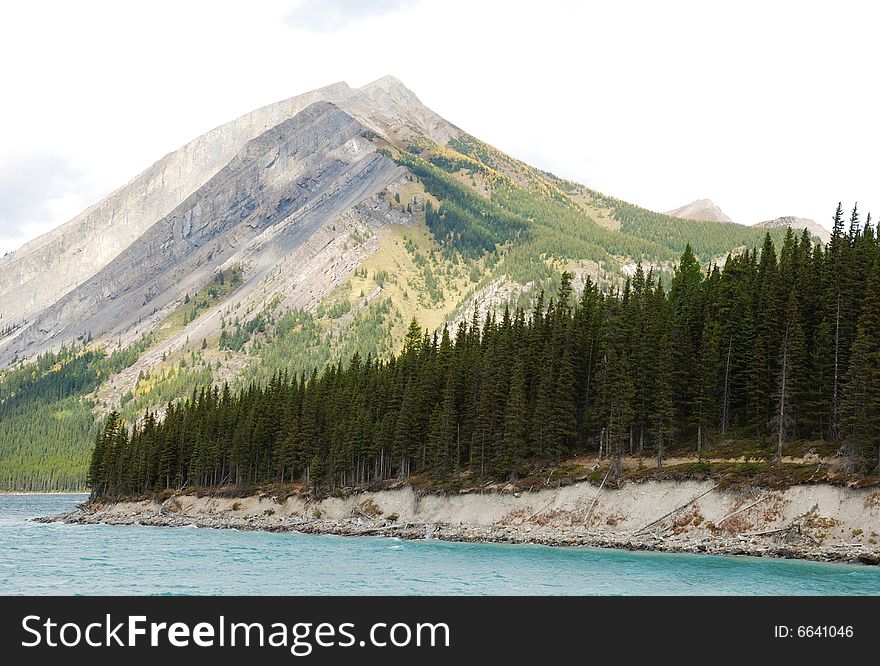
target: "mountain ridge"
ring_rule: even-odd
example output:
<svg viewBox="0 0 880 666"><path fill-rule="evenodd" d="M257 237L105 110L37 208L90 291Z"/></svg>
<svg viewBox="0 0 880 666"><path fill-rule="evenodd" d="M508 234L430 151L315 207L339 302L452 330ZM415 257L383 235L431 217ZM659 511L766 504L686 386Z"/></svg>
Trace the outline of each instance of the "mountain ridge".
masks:
<svg viewBox="0 0 880 666"><path fill-rule="evenodd" d="M41 313L20 337L25 347L0 353L0 362L9 360L11 353L20 353L41 339L45 344L60 336L72 339L87 333L99 336L124 327L150 315L149 308L163 308L173 296L167 289L173 284L194 286L212 270L223 264L227 253L234 256L236 247L256 238L262 231L296 213L304 214L307 204L326 206L332 193L318 189L320 179L335 175L333 167L344 164L338 157L328 164L320 157L344 147L355 164L368 153L376 154L361 136L365 128L329 102L315 102L291 119L286 120L248 142L229 164L164 218L158 221L103 268ZM280 168L278 162L285 150L297 159L287 161L284 182L263 182L257 189L250 176L261 169ZM302 151L316 139L308 131L323 122L322 132L334 143L322 143L312 150L313 166L303 165ZM378 172L390 175L397 174L397 167L388 161ZM387 185L391 178L384 177L372 189L377 191ZM215 229L210 226L215 219L227 226ZM364 198L356 194L357 201L348 202L347 208ZM222 237L228 231L238 232L232 237ZM315 196L322 197L316 204L311 201ZM348 144L359 139L359 146ZM101 320L101 305L106 312ZM296 206L301 196L301 207Z"/></svg>
<svg viewBox="0 0 880 666"><path fill-rule="evenodd" d="M346 83L339 82L262 107L216 127L161 158L145 170L69 221L29 242L0 259L0 321L7 325L19 323L58 299L105 265L157 220L166 215L183 199L193 193L228 163L243 144L286 119L294 116L315 101L327 101L335 104L389 141L403 142L419 130L447 140L461 131L428 109L394 77L385 77L356 90ZM376 95L391 101L391 112L386 114L374 111ZM46 280L47 268L62 278Z"/></svg>

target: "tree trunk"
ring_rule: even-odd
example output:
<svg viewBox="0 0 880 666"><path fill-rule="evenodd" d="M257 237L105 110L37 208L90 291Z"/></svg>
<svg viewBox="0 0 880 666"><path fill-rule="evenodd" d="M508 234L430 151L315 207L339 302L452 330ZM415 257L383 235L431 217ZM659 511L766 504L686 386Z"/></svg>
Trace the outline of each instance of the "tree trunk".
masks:
<svg viewBox="0 0 880 666"><path fill-rule="evenodd" d="M839 383L839 347L841 295L838 289L837 300L835 332L834 367L832 407L831 437L834 441L838 440Z"/></svg>
<svg viewBox="0 0 880 666"><path fill-rule="evenodd" d="M729 378L732 349L732 337L729 344L725 370L724 387L722 401L721 435L724 435L729 425L729 406L730 402L729 397Z"/></svg>
<svg viewBox="0 0 880 666"><path fill-rule="evenodd" d="M781 379L778 420L777 428L778 432L777 439L777 448L775 461L777 465L781 463L783 449L785 441L786 421L785 409L788 395L787 379L788 377L788 351L789 329L787 326L783 346L783 355L781 373Z"/></svg>

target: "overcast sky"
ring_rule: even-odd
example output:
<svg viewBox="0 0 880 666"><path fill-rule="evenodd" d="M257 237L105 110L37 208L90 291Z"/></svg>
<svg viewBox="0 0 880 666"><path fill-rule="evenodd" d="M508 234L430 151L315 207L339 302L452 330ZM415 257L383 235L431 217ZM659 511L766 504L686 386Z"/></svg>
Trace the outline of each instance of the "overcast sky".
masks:
<svg viewBox="0 0 880 666"><path fill-rule="evenodd" d="M712 198L735 222L750 223L782 215L808 216L826 225L838 200L880 213L880 198L877 12L869 2L621 2L438 0L332 0L89 2L5 2L0 9L0 57L3 89L0 121L0 252L9 250L77 214L170 151L211 128L262 105L340 80L358 86L390 73L401 79L431 108L474 135L527 162L654 210L665 211L701 197Z"/></svg>

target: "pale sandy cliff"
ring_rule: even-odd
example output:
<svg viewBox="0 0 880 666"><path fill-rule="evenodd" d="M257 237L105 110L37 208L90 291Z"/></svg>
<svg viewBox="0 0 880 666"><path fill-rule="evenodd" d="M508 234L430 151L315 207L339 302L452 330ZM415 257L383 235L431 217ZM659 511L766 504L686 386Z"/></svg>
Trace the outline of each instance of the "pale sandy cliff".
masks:
<svg viewBox="0 0 880 666"><path fill-rule="evenodd" d="M880 491L818 484L793 486L786 489L747 487L723 489L711 481L648 481L626 483L619 488L600 488L586 482L523 493L507 489L446 495L422 494L407 486L390 490L363 492L317 500L298 495L281 498L268 494L240 498L178 494L162 502L151 500L98 504L54 519L73 522L250 529L455 540L545 544L566 546L583 545L654 550L805 558L818 560L880 563Z"/></svg>

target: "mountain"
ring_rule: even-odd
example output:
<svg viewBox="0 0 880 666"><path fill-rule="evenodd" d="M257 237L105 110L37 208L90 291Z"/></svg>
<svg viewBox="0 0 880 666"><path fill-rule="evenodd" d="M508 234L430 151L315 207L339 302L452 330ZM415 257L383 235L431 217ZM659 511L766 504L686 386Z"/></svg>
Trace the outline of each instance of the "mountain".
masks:
<svg viewBox="0 0 880 666"><path fill-rule="evenodd" d="M768 229L791 228L796 231L800 231L806 229L814 236L819 238L822 243L827 243L831 236L830 231L825 228L813 220L809 219L792 216L783 216L774 219L761 222L754 224L756 228Z"/></svg>
<svg viewBox="0 0 880 666"><path fill-rule="evenodd" d="M694 221L658 214L522 163L451 124L427 107L396 78L386 77L355 90L342 82L264 107L210 131L165 157L69 222L0 259L0 487L32 489L80 487L83 483L86 461L100 418L115 409L130 423L149 410L161 417L169 403L210 385L237 388L269 382L275 373L309 373L351 358L384 357L401 347L413 317L432 332L510 305L530 306L542 291L552 297L565 270L573 273L576 292L589 278L604 289L615 289L641 265L666 279L688 244L704 266L736 251L759 246L767 230L714 221ZM786 231L779 227L770 232L779 241Z"/></svg>
<svg viewBox="0 0 880 666"><path fill-rule="evenodd" d="M4 322L26 319L53 303L105 266L158 220L168 215L188 197L202 187L232 160L248 142L319 101L331 102L369 128L397 141L404 141L412 135L424 135L436 141L446 142L461 131L423 106L414 95L393 77L386 77L359 89L353 89L344 83L338 83L264 107L210 131L163 158L119 189L69 222L28 243L0 260L0 312Z"/></svg>
<svg viewBox="0 0 880 666"><path fill-rule="evenodd" d="M690 203L665 213L667 215L678 218L689 220L695 220L712 221L729 223L733 222L722 210L709 199L699 199Z"/></svg>
<svg viewBox="0 0 880 666"><path fill-rule="evenodd" d="M183 292L195 291L210 278L214 269L242 263L251 263L247 287L263 284L270 272L284 266L277 262L292 255L325 224L401 177L401 169L375 152L365 137L366 128L331 103L317 102L245 144L225 167L163 218L159 219L106 265L34 317L30 325L12 341L18 353L26 353L29 348L51 339L73 339L88 332L113 337L161 319L167 307ZM310 293L334 285L332 278L309 288ZM243 298L249 289L241 288L238 297Z"/></svg>

